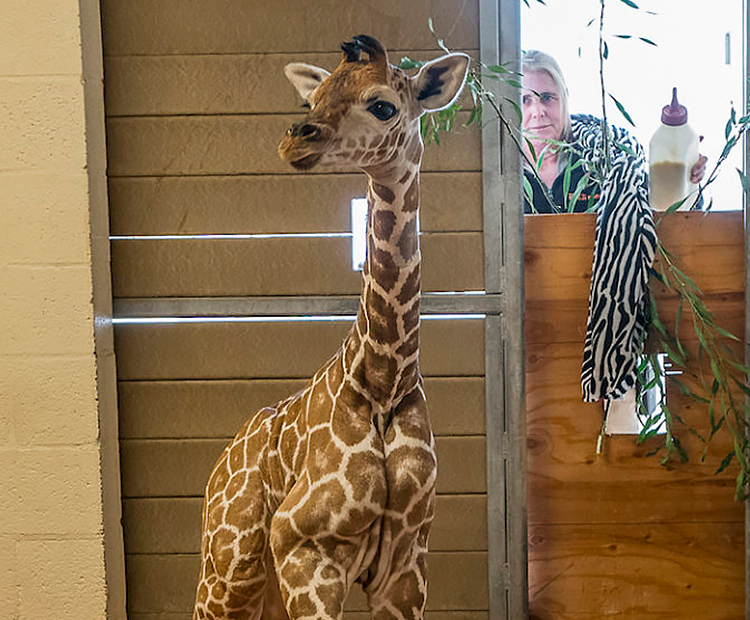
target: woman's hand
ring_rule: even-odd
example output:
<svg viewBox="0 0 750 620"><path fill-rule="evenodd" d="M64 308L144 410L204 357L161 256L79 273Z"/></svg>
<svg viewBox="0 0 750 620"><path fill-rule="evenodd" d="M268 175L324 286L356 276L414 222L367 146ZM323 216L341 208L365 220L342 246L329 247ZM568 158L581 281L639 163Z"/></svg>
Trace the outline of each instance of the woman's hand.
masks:
<svg viewBox="0 0 750 620"><path fill-rule="evenodd" d="M690 174L690 182L694 184L698 184L703 178L706 170L707 157L701 154L698 161L691 169Z"/></svg>

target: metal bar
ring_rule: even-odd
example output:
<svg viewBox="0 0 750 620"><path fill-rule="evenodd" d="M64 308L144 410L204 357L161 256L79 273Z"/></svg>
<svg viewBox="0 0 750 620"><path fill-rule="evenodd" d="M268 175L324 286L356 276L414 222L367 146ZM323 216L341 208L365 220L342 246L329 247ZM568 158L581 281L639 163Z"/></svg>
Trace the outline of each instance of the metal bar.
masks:
<svg viewBox="0 0 750 620"><path fill-rule="evenodd" d="M521 620L528 617L527 544L526 509L524 303L523 274L523 225L520 154L499 122L486 122L482 134L482 158L485 260L485 285L488 293L502 293L500 315L488 317L485 322L485 364L487 449L489 620ZM518 0L480 0L480 53L482 62L488 65L509 63L511 69L517 69L520 55L520 9ZM520 102L518 90L503 82L488 81L499 103L505 97ZM495 112L489 108L483 118L489 121Z"/></svg>
<svg viewBox="0 0 750 620"><path fill-rule="evenodd" d="M526 501L526 404L525 381L525 336L524 245L524 224L521 182L521 155L511 138L505 130L501 135L501 175L503 183L502 223L503 295L503 351L504 405L506 424L506 442L508 450L506 478L508 513L507 519L509 580L508 615L514 620L528 618L528 539ZM520 3L516 0L501 0L500 27L500 61L520 70ZM502 95L520 105L520 91L516 88L504 83ZM511 110L508 117L515 118Z"/></svg>
<svg viewBox="0 0 750 620"><path fill-rule="evenodd" d="M750 0L744 0L743 47L743 105L747 105L750 100ZM745 502L745 620L750 620L750 499ZM744 193L743 201L745 234L745 291L750 290L750 232L749 228L750 220L750 196ZM745 296L745 359L746 365L750 363L750 296ZM744 158L743 165L745 175L750 174L750 142L746 133L743 138ZM747 113L747 108L742 113Z"/></svg>
<svg viewBox="0 0 750 620"><path fill-rule="evenodd" d="M508 572L507 487L504 444L505 430L503 404L502 324L498 319L488 318L485 322L485 391L487 490L489 620L505 620L509 619L508 598L509 576ZM499 123L485 123L482 132L483 230L484 234L484 273L485 287L488 292L499 293L502 288L502 206L502 181L500 173L500 155L501 143ZM499 0L480 0L480 60L487 65L500 64L499 26L500 12ZM492 109L485 104L483 118L489 118ZM497 91L496 84L485 85Z"/></svg>
<svg viewBox="0 0 750 620"><path fill-rule="evenodd" d="M191 317L303 316L316 315L341 315L356 314L359 302L359 296L266 297L223 297L151 298L122 298L114 300L114 318L119 319L136 318ZM478 314L495 315L500 314L502 308L500 295L462 293L452 294L426 293L422 297L420 308L423 314Z"/></svg>

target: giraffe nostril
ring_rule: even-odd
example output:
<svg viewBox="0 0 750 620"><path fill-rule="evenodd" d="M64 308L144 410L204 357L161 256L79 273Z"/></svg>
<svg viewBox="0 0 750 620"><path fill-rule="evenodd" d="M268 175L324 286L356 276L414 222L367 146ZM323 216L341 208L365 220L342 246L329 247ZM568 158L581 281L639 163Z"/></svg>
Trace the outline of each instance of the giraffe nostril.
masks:
<svg viewBox="0 0 750 620"><path fill-rule="evenodd" d="M303 124L299 129L299 133L300 137L307 139L314 139L320 136L320 130L317 126L310 124Z"/></svg>
<svg viewBox="0 0 750 620"><path fill-rule="evenodd" d="M313 140L318 138L321 134L320 128L316 125L309 123L299 123L294 125L286 132L293 137L302 138L308 140Z"/></svg>

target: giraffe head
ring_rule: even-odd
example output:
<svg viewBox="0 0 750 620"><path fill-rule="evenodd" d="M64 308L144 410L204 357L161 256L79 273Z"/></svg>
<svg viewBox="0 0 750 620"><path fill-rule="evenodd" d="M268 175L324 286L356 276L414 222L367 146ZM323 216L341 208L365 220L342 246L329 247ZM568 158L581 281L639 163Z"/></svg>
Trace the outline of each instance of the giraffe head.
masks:
<svg viewBox="0 0 750 620"><path fill-rule="evenodd" d="M378 41L365 35L357 35L351 42L342 43L343 58L332 73L320 68L300 63L291 63L285 67L285 73L310 108L303 120L291 126L279 146L279 155L297 169L306 170L318 165L348 165L365 168L395 160L401 148L419 133L419 117L425 112L434 112L451 105L460 93L469 67L469 56L459 53L449 54L424 64L416 76L410 77L388 62L386 51Z"/></svg>

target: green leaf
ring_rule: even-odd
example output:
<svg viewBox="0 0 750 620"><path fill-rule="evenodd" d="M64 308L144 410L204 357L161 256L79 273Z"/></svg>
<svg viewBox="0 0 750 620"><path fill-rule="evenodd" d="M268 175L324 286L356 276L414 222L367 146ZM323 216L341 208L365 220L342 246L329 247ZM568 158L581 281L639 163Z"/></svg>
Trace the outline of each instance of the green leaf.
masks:
<svg viewBox="0 0 750 620"><path fill-rule="evenodd" d="M628 39L632 38L632 35L626 34L614 34L613 36L617 38L624 39Z"/></svg>
<svg viewBox="0 0 750 620"><path fill-rule="evenodd" d="M607 59L609 54L608 45L606 41L603 44L603 50L602 55L604 59Z"/></svg>
<svg viewBox="0 0 750 620"><path fill-rule="evenodd" d="M486 69L494 73L502 74L506 74L510 72L507 68L502 65L487 65Z"/></svg>
<svg viewBox="0 0 750 620"><path fill-rule="evenodd" d="M403 70L409 70L421 67L425 64L424 61L414 60L406 56L403 56L399 64L399 68Z"/></svg>
<svg viewBox="0 0 750 620"><path fill-rule="evenodd" d="M534 207L533 194L533 190L529 180L526 175L522 175L522 181L524 193L527 200L532 207L532 210Z"/></svg>
<svg viewBox="0 0 750 620"><path fill-rule="evenodd" d="M536 162L538 158L534 147L530 139L529 139L525 137L524 139L528 148L530 152L532 161Z"/></svg>
<svg viewBox="0 0 750 620"><path fill-rule="evenodd" d="M629 114L624 107L614 96L610 94L610 98L614 101L615 105L627 121L634 127L636 126Z"/></svg>
<svg viewBox="0 0 750 620"><path fill-rule="evenodd" d="M717 333L721 334L720 335L735 341L741 340L735 335L718 325L714 324L713 327Z"/></svg>
<svg viewBox="0 0 750 620"><path fill-rule="evenodd" d="M746 174L741 171L740 169L736 168L737 172L738 172L744 193L748 196L750 196L750 183Z"/></svg>
<svg viewBox="0 0 750 620"><path fill-rule="evenodd" d="M590 179L589 173L587 172L580 178L575 190L571 199L571 204L576 205L579 199L581 194L588 184Z"/></svg>
<svg viewBox="0 0 750 620"><path fill-rule="evenodd" d="M733 459L735 455L734 451L730 451L725 457L717 469L714 473L714 475L717 475L724 471L729 465Z"/></svg>
<svg viewBox="0 0 750 620"><path fill-rule="evenodd" d="M743 392L746 396L750 397L750 387L749 387L743 382L738 380L736 377L733 376L731 377L733 381Z"/></svg>
<svg viewBox="0 0 750 620"><path fill-rule="evenodd" d="M632 8L636 9L640 8L631 0L619 0L628 6Z"/></svg>
<svg viewBox="0 0 750 620"><path fill-rule="evenodd" d="M644 37L638 37L641 41L653 46L659 46L655 42L651 40Z"/></svg>
<svg viewBox="0 0 750 620"><path fill-rule="evenodd" d="M731 117L727 122L725 126L725 140L729 140L733 125Z"/></svg>
<svg viewBox="0 0 750 620"><path fill-rule="evenodd" d="M522 123L522 119L523 117L521 109L517 102L507 97L503 97L503 99L510 103L516 113L518 119L519 125Z"/></svg>

